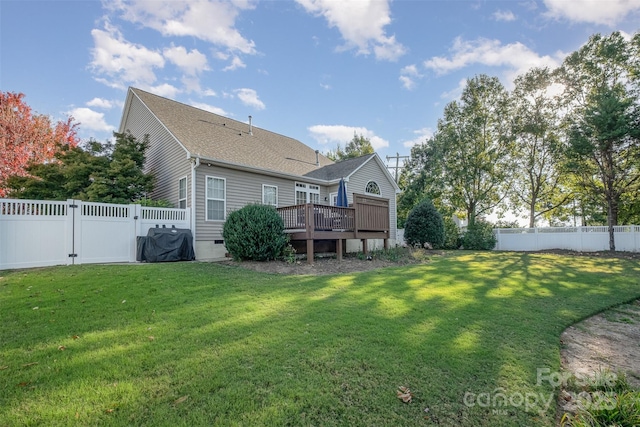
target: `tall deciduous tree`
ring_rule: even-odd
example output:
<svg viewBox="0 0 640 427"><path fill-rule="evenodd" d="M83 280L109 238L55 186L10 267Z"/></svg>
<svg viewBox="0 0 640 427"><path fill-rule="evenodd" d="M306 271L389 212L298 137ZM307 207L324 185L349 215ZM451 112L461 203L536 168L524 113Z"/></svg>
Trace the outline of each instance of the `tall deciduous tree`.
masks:
<svg viewBox="0 0 640 427"><path fill-rule="evenodd" d="M11 176L26 176L26 166L32 163L42 163L52 160L56 151L61 146L76 146L79 141L76 134L77 123L70 117L65 121L60 121L54 124L47 115L34 114L32 110L24 101L24 93L0 92L0 197L4 197L6 193L6 180Z"/></svg>
<svg viewBox="0 0 640 427"><path fill-rule="evenodd" d="M534 228L536 219L566 203L570 199L571 194L564 182L566 177L561 167L563 152L559 136L560 105L551 91L555 82L552 71L546 68L533 68L523 75L517 77L512 95L512 105L513 129L515 140L515 155L512 160L514 167L514 177L510 199L516 208L525 207L528 213L529 227Z"/></svg>
<svg viewBox="0 0 640 427"><path fill-rule="evenodd" d="M339 143L334 151L330 150L327 154L328 158L334 161L339 161L375 153L374 150L369 139L361 135L354 134L353 139L346 144L344 151L341 147Z"/></svg>
<svg viewBox="0 0 640 427"><path fill-rule="evenodd" d="M452 207L443 203L443 186L441 168L442 164L439 160L443 157L437 151L439 147L435 144L432 137L424 142L413 146L408 160L404 164L398 183L402 191L398 198L397 204L398 208L398 227L402 228L410 211L420 202L425 199L432 200L437 209L447 218L453 214Z"/></svg>
<svg viewBox="0 0 640 427"><path fill-rule="evenodd" d="M572 110L568 135L572 167L584 188L598 195L606 206L611 250L615 250L614 226L618 224L618 215L621 199L631 192L637 191L640 181L640 106L638 100L640 93L640 34L636 34L632 41L628 41L617 31L608 36L596 35L591 37L588 43L580 49L567 57L561 69L567 102Z"/></svg>
<svg viewBox="0 0 640 427"><path fill-rule="evenodd" d="M468 80L459 101L454 101L445 106L444 117L438 121L438 127L433 139L441 164L441 177L446 197L452 206L465 212L470 226L474 224L477 216L489 212L503 201L507 194L511 182L513 142L510 130L510 100L507 92L497 78L484 75L480 75Z"/></svg>
<svg viewBox="0 0 640 427"><path fill-rule="evenodd" d="M139 141L129 133L116 134L116 145L98 143L97 141L90 141L83 147L65 147L56 154L56 160L45 164L33 164L27 168L28 176L13 176L8 181L9 196L18 198L63 200L72 198L89 201L120 203L129 203L144 197L146 193L152 190L155 178L150 174L143 172L145 153L148 146L147 138Z"/></svg>

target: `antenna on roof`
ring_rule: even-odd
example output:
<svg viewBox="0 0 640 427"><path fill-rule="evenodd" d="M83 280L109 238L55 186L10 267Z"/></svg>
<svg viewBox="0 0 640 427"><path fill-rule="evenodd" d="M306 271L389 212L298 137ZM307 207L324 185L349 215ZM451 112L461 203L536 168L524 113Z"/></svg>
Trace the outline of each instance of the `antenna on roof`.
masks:
<svg viewBox="0 0 640 427"><path fill-rule="evenodd" d="M249 120L249 135L253 135L252 130L252 116L250 115L248 116Z"/></svg>
<svg viewBox="0 0 640 427"><path fill-rule="evenodd" d="M315 150L316 160L316 166L319 166L320 162L319 161L319 150Z"/></svg>

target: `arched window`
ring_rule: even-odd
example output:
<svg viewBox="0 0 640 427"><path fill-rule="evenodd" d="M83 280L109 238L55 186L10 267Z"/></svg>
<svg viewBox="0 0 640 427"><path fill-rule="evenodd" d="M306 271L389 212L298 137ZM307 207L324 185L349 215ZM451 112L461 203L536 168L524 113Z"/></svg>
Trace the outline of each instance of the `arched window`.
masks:
<svg viewBox="0 0 640 427"><path fill-rule="evenodd" d="M379 185L374 181L369 181L366 186L364 191L368 194L381 195L381 193Z"/></svg>

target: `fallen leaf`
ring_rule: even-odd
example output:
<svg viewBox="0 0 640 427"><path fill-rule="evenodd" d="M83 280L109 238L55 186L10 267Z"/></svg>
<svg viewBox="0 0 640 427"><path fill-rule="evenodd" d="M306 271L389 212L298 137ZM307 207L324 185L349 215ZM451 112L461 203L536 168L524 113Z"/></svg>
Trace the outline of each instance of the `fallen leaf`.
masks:
<svg viewBox="0 0 640 427"><path fill-rule="evenodd" d="M40 308L37 306L32 308L34 309L32 310L37 310Z"/></svg>
<svg viewBox="0 0 640 427"><path fill-rule="evenodd" d="M77 335L73 335L72 338L73 339L75 340L79 338L79 336Z"/></svg>
<svg viewBox="0 0 640 427"><path fill-rule="evenodd" d="M23 387L27 386L30 382L22 382L18 384L18 386Z"/></svg>
<svg viewBox="0 0 640 427"><path fill-rule="evenodd" d="M62 351L66 350L66 347L61 345L61 346L58 347L58 350Z"/></svg>
<svg viewBox="0 0 640 427"><path fill-rule="evenodd" d="M176 405L182 403L188 399L188 395L184 395L186 396L183 396L174 401L175 406Z"/></svg>
<svg viewBox="0 0 640 427"><path fill-rule="evenodd" d="M123 300L122 302L123 304L126 303L126 300Z"/></svg>
<svg viewBox="0 0 640 427"><path fill-rule="evenodd" d="M106 409L106 413L111 413L115 410L111 408L110 408L108 409Z"/></svg>
<svg viewBox="0 0 640 427"><path fill-rule="evenodd" d="M8 369L9 366L7 365L3 366L0 366L0 370L4 370Z"/></svg>
<svg viewBox="0 0 640 427"><path fill-rule="evenodd" d="M397 392L397 397L403 401L405 403L411 403L413 395L410 390L406 387L402 386L399 386Z"/></svg>
<svg viewBox="0 0 640 427"><path fill-rule="evenodd" d="M398 398L399 398L405 403L411 403L412 399L412 395L409 393L402 393L398 392Z"/></svg>
<svg viewBox="0 0 640 427"><path fill-rule="evenodd" d="M150 336L147 338L151 341L155 340L155 337L154 336Z"/></svg>

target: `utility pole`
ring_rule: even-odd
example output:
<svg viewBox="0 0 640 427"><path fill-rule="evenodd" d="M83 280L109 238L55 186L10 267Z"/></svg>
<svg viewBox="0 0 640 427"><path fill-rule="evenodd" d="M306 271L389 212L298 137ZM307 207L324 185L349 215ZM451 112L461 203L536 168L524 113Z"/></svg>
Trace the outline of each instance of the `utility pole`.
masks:
<svg viewBox="0 0 640 427"><path fill-rule="evenodd" d="M396 156L386 156L387 163L390 159L396 159L396 163L395 167L393 166L386 166L390 169L395 169L395 180L397 184L398 182L399 175L398 172L399 168L400 170L399 161L401 159L406 159L410 157L411 156L400 156L398 152L397 151Z"/></svg>

